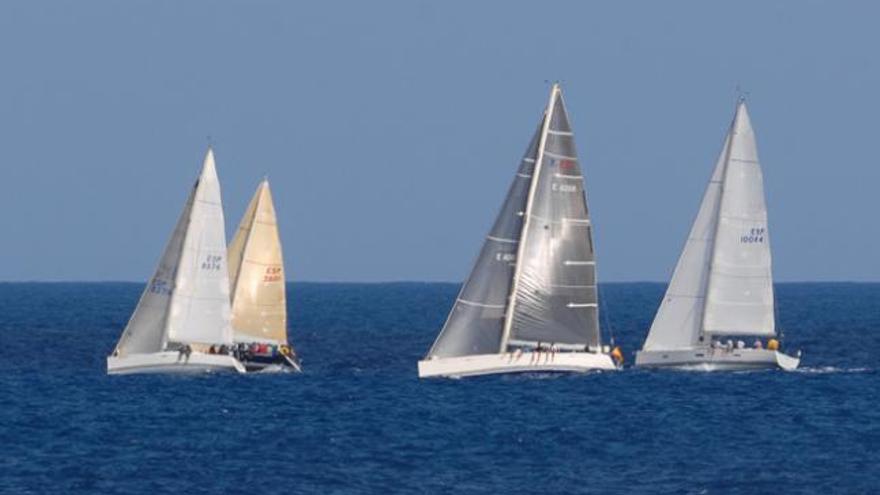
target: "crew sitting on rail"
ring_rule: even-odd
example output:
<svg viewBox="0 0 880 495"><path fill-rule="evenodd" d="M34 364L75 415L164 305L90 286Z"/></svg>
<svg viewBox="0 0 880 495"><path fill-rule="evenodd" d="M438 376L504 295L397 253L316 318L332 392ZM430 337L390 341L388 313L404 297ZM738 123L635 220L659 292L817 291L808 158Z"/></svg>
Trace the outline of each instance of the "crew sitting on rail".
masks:
<svg viewBox="0 0 880 495"><path fill-rule="evenodd" d="M772 338L768 341L767 345L767 349L773 351L777 351L779 348L779 342L776 338Z"/></svg>
<svg viewBox="0 0 880 495"><path fill-rule="evenodd" d="M757 350L763 349L763 344L761 340L760 339L756 339L753 345L754 349L759 349Z"/></svg>

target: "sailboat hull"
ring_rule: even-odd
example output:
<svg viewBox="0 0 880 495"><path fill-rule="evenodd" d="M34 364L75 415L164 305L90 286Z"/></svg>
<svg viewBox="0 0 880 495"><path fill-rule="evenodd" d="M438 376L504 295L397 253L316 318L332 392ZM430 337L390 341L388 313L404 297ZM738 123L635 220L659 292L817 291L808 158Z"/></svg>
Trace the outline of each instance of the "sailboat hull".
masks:
<svg viewBox="0 0 880 495"><path fill-rule="evenodd" d="M248 372L302 372L301 365L295 360L289 357L280 355L272 357L255 356L241 360Z"/></svg>
<svg viewBox="0 0 880 495"><path fill-rule="evenodd" d="M419 378L440 377L457 378L471 376L512 373L545 373L550 372L583 373L595 370L616 370L617 368L609 354L582 352L508 352L510 353L475 355L459 357L426 359L418 362Z"/></svg>
<svg viewBox="0 0 880 495"><path fill-rule="evenodd" d="M734 349L730 350L722 349L695 348L689 349L658 351L637 351L635 364L637 367L664 368L699 371L726 371L766 369L780 369L788 371L796 369L800 361L800 355L790 356L778 351L763 349Z"/></svg>
<svg viewBox="0 0 880 495"><path fill-rule="evenodd" d="M243 373L247 370L241 363L232 356L194 352L187 356L177 351L166 351L148 354L133 354L120 357L111 355L107 359L107 372L111 375L134 374L173 374L223 372Z"/></svg>

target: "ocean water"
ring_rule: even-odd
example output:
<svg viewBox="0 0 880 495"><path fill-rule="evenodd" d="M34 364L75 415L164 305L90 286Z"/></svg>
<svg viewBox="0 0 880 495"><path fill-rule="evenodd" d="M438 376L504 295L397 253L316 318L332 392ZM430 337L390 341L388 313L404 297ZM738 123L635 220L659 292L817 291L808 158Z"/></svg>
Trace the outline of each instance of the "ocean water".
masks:
<svg viewBox="0 0 880 495"><path fill-rule="evenodd" d="M432 342L458 289L453 284L290 284L290 333L304 361L305 374L106 377L104 364L143 288L138 284L0 284L0 493L315 493L695 493L875 493L880 490L880 284L783 284L778 287L780 319L790 349L804 349L803 369L792 373L770 371L710 374L632 370L584 375L530 375L418 381L415 364ZM606 322L629 357L640 344L663 292L662 284L606 284L602 289Z"/></svg>

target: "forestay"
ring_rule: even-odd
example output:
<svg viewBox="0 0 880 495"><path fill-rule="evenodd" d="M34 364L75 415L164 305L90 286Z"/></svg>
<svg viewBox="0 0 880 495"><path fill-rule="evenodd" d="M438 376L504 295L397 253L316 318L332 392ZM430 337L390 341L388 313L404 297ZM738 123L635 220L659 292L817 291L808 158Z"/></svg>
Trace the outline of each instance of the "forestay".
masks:
<svg viewBox="0 0 880 495"><path fill-rule="evenodd" d="M538 153L535 174L531 187L515 276L513 299L505 342L543 342L582 347L599 345L598 300L592 229L585 196L583 176L575 148L574 138L559 86L554 85Z"/></svg>
<svg viewBox="0 0 880 495"><path fill-rule="evenodd" d="M262 180L246 211L235 236L229 247L229 273L232 290L232 324L235 341L251 342L256 341L276 343L287 343L286 325L287 321L284 271L281 245L274 206L268 180Z"/></svg>
<svg viewBox="0 0 880 495"><path fill-rule="evenodd" d="M500 344L522 226L522 220L534 168L538 144L544 119L542 119L525 153L495 222L484 242L473 268L462 288L442 330L429 352L428 356L451 357L478 354L497 353Z"/></svg>

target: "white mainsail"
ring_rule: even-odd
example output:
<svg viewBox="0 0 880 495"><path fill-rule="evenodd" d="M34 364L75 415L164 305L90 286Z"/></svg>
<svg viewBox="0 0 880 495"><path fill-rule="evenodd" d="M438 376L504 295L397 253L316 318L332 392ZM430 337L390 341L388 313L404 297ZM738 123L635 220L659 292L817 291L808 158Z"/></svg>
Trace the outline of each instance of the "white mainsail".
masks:
<svg viewBox="0 0 880 495"><path fill-rule="evenodd" d="M591 228L584 192L584 184L574 145L573 136L558 84L554 84L547 108L525 154L497 218L439 336L428 353L428 357L441 358L505 352L510 345L534 346L538 343L568 345L579 348L599 345L599 332L595 268Z"/></svg>
<svg viewBox="0 0 880 495"><path fill-rule="evenodd" d="M709 334L771 336L775 334L770 249L761 170L758 160L754 134L744 101L740 101L697 215L660 307L654 320L643 348L647 351L679 349L696 346Z"/></svg>
<svg viewBox="0 0 880 495"><path fill-rule="evenodd" d="M232 290L232 324L235 340L243 342L266 342L280 344L287 342L287 322L285 284L282 251L274 206L268 180L264 179L260 184L248 207L235 236L229 246L229 274Z"/></svg>
<svg viewBox="0 0 880 495"><path fill-rule="evenodd" d="M758 157L754 133L744 101L740 102L734 123L723 188L704 317L704 332L709 334L774 336L775 332L774 297L772 279L770 243L762 173Z"/></svg>
<svg viewBox="0 0 880 495"><path fill-rule="evenodd" d="M208 149L200 176L193 188L161 259L116 347L115 355L150 353L165 350L168 342L213 344L232 342L229 300L229 289L226 261L224 224L219 184L212 150Z"/></svg>

